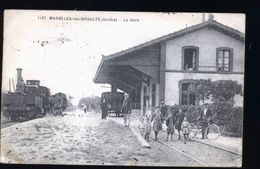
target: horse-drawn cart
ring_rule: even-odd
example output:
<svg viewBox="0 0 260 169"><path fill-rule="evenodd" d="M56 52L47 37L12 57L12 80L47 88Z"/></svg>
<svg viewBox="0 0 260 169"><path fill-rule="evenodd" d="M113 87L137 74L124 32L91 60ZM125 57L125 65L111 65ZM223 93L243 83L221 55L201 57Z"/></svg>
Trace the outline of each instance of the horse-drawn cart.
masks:
<svg viewBox="0 0 260 169"><path fill-rule="evenodd" d="M101 100L101 102L104 98L106 102L108 107L108 115L112 114L110 113L115 113L118 118L119 115L120 117L122 113L121 110L124 99L124 93L122 92L104 92L103 94L102 92Z"/></svg>

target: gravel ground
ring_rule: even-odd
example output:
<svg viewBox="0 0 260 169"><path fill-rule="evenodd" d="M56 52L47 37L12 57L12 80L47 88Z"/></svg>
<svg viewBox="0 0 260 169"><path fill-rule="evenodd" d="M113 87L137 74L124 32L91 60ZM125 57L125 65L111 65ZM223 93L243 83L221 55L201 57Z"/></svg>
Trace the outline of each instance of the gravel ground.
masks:
<svg viewBox="0 0 260 169"><path fill-rule="evenodd" d="M150 143L153 148L150 149L142 147L130 129L126 128L110 119L104 120L100 120L100 113L93 113L89 112L85 114L81 111L78 110L66 113L64 117L47 117L17 124L5 128L1 130L1 162L6 163L35 164L67 164L90 165L116 165L147 166L198 166L197 163L176 152L172 151L156 142L152 141Z"/></svg>

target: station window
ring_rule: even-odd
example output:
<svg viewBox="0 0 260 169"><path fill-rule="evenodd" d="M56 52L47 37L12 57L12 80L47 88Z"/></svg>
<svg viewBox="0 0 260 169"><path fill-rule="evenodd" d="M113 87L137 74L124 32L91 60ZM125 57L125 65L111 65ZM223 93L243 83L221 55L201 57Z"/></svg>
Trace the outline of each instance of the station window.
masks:
<svg viewBox="0 0 260 169"><path fill-rule="evenodd" d="M198 69L198 48L196 47L183 47L182 62L182 69L184 70L197 71Z"/></svg>
<svg viewBox="0 0 260 169"><path fill-rule="evenodd" d="M232 71L232 57L233 59L232 52L233 54L232 49L228 48L218 48L217 50L216 63L217 71L220 72L228 72Z"/></svg>

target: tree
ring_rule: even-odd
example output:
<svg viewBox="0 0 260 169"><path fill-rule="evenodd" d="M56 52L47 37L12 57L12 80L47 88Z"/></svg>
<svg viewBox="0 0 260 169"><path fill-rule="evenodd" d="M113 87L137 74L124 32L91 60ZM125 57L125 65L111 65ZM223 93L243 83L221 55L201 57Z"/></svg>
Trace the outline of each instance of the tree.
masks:
<svg viewBox="0 0 260 169"><path fill-rule="evenodd" d="M242 86L240 83L239 85L237 81L227 80L217 80L219 81L214 81L212 84L211 93L212 99L213 97L214 102L231 102L229 103L233 104L233 99L236 94L238 94L242 96Z"/></svg>
<svg viewBox="0 0 260 169"><path fill-rule="evenodd" d="M222 130L225 133L231 133L231 135L236 136L234 135L240 136L242 135L242 131L243 111L242 107L234 107L234 102L233 97L237 94L242 96L242 85L237 82L238 81L226 80L217 80L219 81L214 81L212 84L211 94L213 102L212 106L212 110L214 114L215 123L220 126L223 127Z"/></svg>
<svg viewBox="0 0 260 169"><path fill-rule="evenodd" d="M212 89L212 81L210 79L204 80L206 79L199 79L201 80L197 80L196 85L197 83L196 91L196 95L199 100L203 102L204 105L205 100L211 99L210 98L210 97Z"/></svg>
<svg viewBox="0 0 260 169"><path fill-rule="evenodd" d="M98 96L94 96L96 97L85 97L80 99L78 106L81 106L83 104L88 106L92 108L93 109L99 109L100 107L101 98Z"/></svg>

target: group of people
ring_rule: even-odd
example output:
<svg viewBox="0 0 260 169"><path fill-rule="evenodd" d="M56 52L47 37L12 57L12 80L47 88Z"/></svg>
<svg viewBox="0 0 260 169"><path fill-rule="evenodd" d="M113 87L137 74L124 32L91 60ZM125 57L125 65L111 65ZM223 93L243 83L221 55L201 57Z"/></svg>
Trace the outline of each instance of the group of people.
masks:
<svg viewBox="0 0 260 169"><path fill-rule="evenodd" d="M138 126L139 129L141 134L147 142L148 140L149 142L149 138L151 131L152 130L150 117L146 116L145 120L142 116L141 118L140 116L139 121L140 122Z"/></svg>
<svg viewBox="0 0 260 169"><path fill-rule="evenodd" d="M168 117L166 119L167 132L166 141L168 141L170 135L172 141L173 139L173 135L175 132L175 128L178 132L179 141L181 138L181 131L182 133L185 141L186 141L190 140L189 135L191 130L190 125L190 124L187 119L185 112L184 113L182 109L179 109L178 113L174 114L174 115L170 113ZM139 121L138 129L139 127L141 133L145 138L148 142L149 140L149 136L151 132L151 127L154 130L155 140L157 140L158 134L162 129L162 125L164 120L163 115L161 110L165 103L161 102L161 106L153 111L152 116L153 117L146 116L145 118L141 117ZM211 112L208 108L208 104L205 104L204 107L203 111L202 111L197 119L200 123L202 127L202 139L206 138L205 131L206 127L208 126L208 122L212 122L211 113ZM152 127L151 126L152 121L153 122Z"/></svg>
<svg viewBox="0 0 260 169"><path fill-rule="evenodd" d="M139 128L142 135L144 136L145 140L149 141L149 136L152 130L154 131L155 139L157 141L158 133L162 130L162 126L164 119L166 122L167 130L167 134L166 141L168 141L170 135L172 141L173 139L173 135L175 132L175 128L178 132L179 141L181 138L181 131L185 140L188 141L190 132L191 131L190 124L187 119L186 114L182 109L178 109L180 110L175 114L170 113L169 115L165 112L165 106L163 101L162 101L159 107L155 108L155 109L150 116L147 115L144 117L139 118L139 123L138 128ZM205 131L205 130L208 125L208 123L212 123L211 112L208 108L208 104L205 104L203 110L204 111L201 111L199 116L196 120L200 122L200 126L202 126L202 139L206 138ZM129 127L130 126L131 104L131 99L130 99L128 94L125 94L124 99L122 106L121 112L123 116L124 121L124 125L125 127ZM101 102L102 115L101 119L106 119L108 112L108 106L106 102L104 97ZM165 120L165 114L168 115Z"/></svg>

